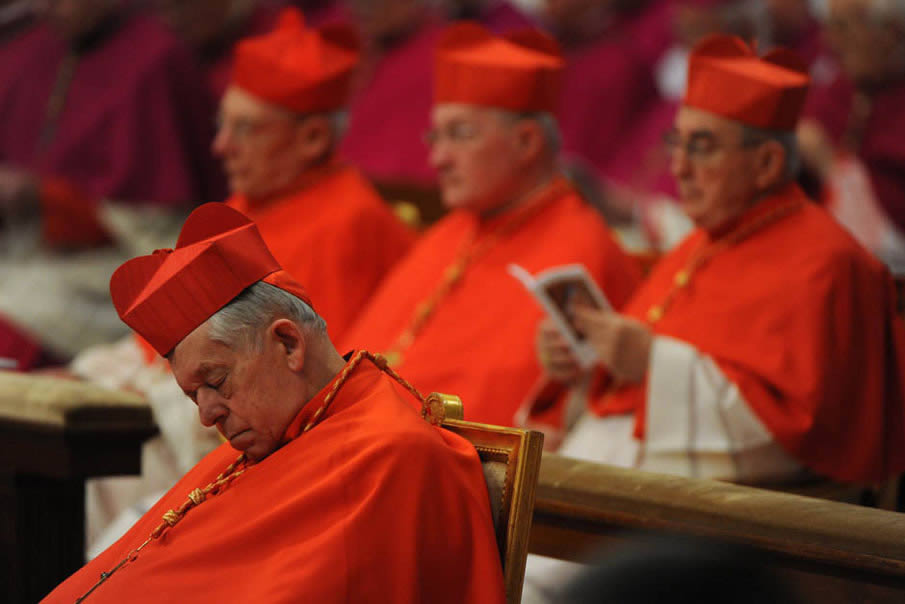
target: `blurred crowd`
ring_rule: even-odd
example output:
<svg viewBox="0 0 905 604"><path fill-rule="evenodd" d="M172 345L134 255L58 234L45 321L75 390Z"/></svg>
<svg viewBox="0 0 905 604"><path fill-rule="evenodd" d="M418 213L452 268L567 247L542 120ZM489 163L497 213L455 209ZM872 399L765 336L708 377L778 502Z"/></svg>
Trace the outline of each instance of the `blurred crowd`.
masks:
<svg viewBox="0 0 905 604"><path fill-rule="evenodd" d="M626 243L637 249L667 250L684 235L689 225L668 201L676 194L661 141L682 95L688 49L703 36L716 31L735 33L765 49L781 44L795 49L810 63L814 89L799 133L804 163L800 178L812 197L833 205L859 238L894 267L900 266L905 248L899 233L905 223L905 194L897 108L905 62L902 4L896 1L746 0L556 0L515 2L504 0L296 0L127 0L4 0L0 15L3 59L0 80L4 125L0 149L0 201L12 213L40 188L45 199L63 194L166 205L221 199L225 191L222 175L207 150L218 100L229 82L233 46L240 38L266 32L285 3L300 7L311 25L345 21L359 29L365 48L341 153L380 185L433 186L436 181L421 137L428 127L433 47L444 23L454 19L474 19L501 33L536 24L554 35L568 58L558 115L567 170L614 226L626 228ZM141 118L123 126L123 133L93 132L86 116L71 126L67 115L54 115L67 103L85 103L89 114L129 86L131 110L148 105ZM68 82L62 46L110 56L93 62L105 83L97 86ZM53 238L78 245L104 238L95 223L68 215L54 231ZM846 192L866 178L872 186L873 208L863 213L848 207Z"/></svg>

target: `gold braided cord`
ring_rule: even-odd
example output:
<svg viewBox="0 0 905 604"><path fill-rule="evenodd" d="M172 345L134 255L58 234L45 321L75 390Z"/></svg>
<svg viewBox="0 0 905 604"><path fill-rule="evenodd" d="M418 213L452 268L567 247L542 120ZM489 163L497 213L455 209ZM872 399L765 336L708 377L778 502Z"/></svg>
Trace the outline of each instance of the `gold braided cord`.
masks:
<svg viewBox="0 0 905 604"><path fill-rule="evenodd" d="M80 604L112 575L126 564L136 560L140 551L152 541L160 538L171 528L177 525L190 510L202 504L211 495L217 495L234 480L244 473L249 467L246 454L242 453L238 458L205 487L193 489L188 495L186 501L176 509L171 509L164 513L161 523L150 533L149 537L109 571L101 573L99 580L83 595L77 599L75 604ZM303 429L302 434L306 433L318 423L340 390L352 373L365 358L372 361L377 367L399 383L422 404L422 416L426 418L430 414L424 397L410 384L389 367L386 359L380 355L374 355L367 351L362 350L357 352L338 377L330 391L325 397L324 401Z"/></svg>
<svg viewBox="0 0 905 604"><path fill-rule="evenodd" d="M723 251L749 237L758 231L776 222L800 209L808 202L801 199L797 199L791 202L781 205L759 217L747 223L740 225L736 229L712 244L702 246L689 261L675 276L672 286L661 303L650 307L645 317L649 325L654 325L660 320L683 288L687 287L695 273L717 255Z"/></svg>
<svg viewBox="0 0 905 604"><path fill-rule="evenodd" d="M516 230L547 207L547 201L562 195L565 189L565 181L557 179L552 186L545 186L542 191L529 196L524 205L513 211L510 218L478 243L477 238L477 227L468 235L452 263L444 271L441 281L429 297L417 305L411 321L384 354L390 365L398 366L405 351L413 344L416 337L434 313L439 305L459 283L473 262L487 253L505 237Z"/></svg>

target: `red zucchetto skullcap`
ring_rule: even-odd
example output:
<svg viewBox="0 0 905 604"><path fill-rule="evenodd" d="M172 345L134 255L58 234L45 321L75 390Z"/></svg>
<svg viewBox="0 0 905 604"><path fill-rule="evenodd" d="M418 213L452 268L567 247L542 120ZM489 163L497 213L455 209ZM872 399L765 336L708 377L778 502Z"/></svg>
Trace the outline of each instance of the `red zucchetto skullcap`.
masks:
<svg viewBox="0 0 905 604"><path fill-rule="evenodd" d="M276 26L271 33L241 41L236 47L232 80L233 84L264 100L299 113L330 111L343 107L348 103L353 73L359 60L359 42L355 30L346 25L330 25L317 29L307 29L301 12L293 7L282 11Z"/></svg>
<svg viewBox="0 0 905 604"><path fill-rule="evenodd" d="M138 257L126 262L113 273L110 286L113 302L121 319L146 340L162 355L169 353L181 340L227 304L247 287L262 280L288 292L310 305L310 301L301 285L284 271L266 246L255 224L238 211L218 202L201 205L186 219L175 249L156 250L152 255Z"/></svg>
<svg viewBox="0 0 905 604"><path fill-rule="evenodd" d="M687 88L684 104L762 129L784 131L794 130L804 104L809 84L806 63L789 49L775 49L759 58L753 49L738 37L725 35L711 35L695 45L690 55Z"/></svg>
<svg viewBox="0 0 905 604"><path fill-rule="evenodd" d="M471 22L461 22L450 26L444 32L438 45L435 66L435 103L461 103L499 108L516 112L555 112L559 99L564 61L557 43L539 30L525 30L499 37L482 26Z"/></svg>

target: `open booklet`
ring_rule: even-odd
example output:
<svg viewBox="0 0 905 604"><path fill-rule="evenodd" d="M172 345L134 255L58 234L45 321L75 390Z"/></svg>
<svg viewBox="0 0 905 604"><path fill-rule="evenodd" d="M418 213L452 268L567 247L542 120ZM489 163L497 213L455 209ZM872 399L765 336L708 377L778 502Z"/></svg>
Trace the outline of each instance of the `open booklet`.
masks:
<svg viewBox="0 0 905 604"><path fill-rule="evenodd" d="M596 354L592 346L586 342L584 336L574 325L573 304L577 302L603 310L612 310L612 306L583 265L576 264L554 267L533 275L517 264L510 264L507 268L508 272L523 284L554 322L568 343L580 365L586 369L592 366L596 360Z"/></svg>

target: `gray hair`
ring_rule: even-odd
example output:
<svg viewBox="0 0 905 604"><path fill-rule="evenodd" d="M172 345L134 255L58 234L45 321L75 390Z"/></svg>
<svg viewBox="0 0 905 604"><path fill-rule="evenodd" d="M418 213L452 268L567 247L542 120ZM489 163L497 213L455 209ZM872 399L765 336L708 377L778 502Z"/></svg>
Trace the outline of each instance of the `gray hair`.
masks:
<svg viewBox="0 0 905 604"><path fill-rule="evenodd" d="M312 333L326 334L326 323L309 305L293 295L275 286L259 281L245 289L230 302L208 319L210 338L233 348L260 346L260 331L277 319L285 317Z"/></svg>
<svg viewBox="0 0 905 604"><path fill-rule="evenodd" d="M556 119L551 113L545 112L532 112L526 113L510 112L502 110L499 112L506 121L513 122L524 120L533 120L540 126L547 151L554 157L558 155L562 146L562 136Z"/></svg>
<svg viewBox="0 0 905 604"><path fill-rule="evenodd" d="M755 146L770 141L778 142L785 151L785 163L783 173L784 181L794 180L797 176L800 168L800 157L797 136L795 131L780 131L768 130L742 124L742 146Z"/></svg>

